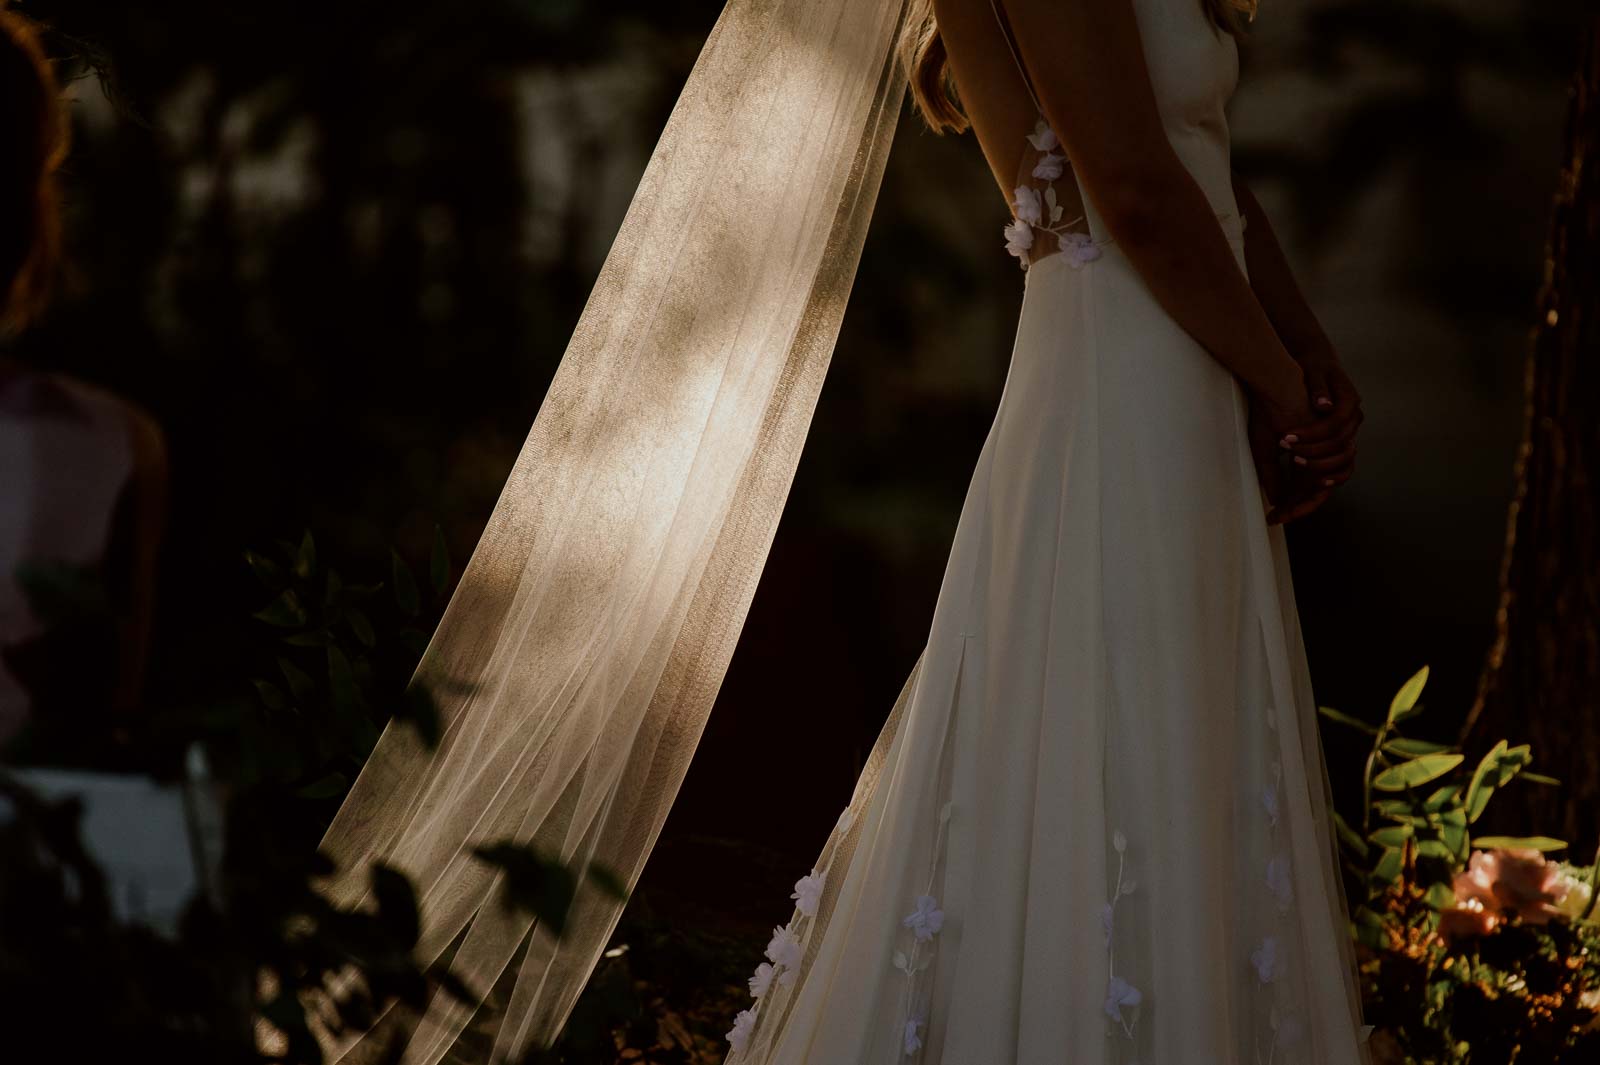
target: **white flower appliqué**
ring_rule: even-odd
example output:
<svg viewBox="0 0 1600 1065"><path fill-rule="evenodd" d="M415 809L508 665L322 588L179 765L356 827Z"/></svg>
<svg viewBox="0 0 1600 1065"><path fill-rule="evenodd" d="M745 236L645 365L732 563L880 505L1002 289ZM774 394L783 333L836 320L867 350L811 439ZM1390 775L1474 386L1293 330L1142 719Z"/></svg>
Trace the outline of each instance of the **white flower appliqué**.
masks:
<svg viewBox="0 0 1600 1065"><path fill-rule="evenodd" d="M1032 170L1032 176L1050 182L1057 180L1064 174L1066 158L1063 154L1056 152L1048 152L1039 161Z"/></svg>
<svg viewBox="0 0 1600 1065"><path fill-rule="evenodd" d="M1057 147L1060 143L1058 136L1049 126L1045 120L1041 118L1036 124L1034 132L1028 135L1027 139L1034 148L1040 151L1047 152Z"/></svg>
<svg viewBox="0 0 1600 1065"><path fill-rule="evenodd" d="M921 895L916 898L916 909L902 920L902 926L911 929L917 941L928 941L942 929L944 916L943 911L938 908L936 899L930 895Z"/></svg>
<svg viewBox="0 0 1600 1065"><path fill-rule="evenodd" d="M800 964L803 953L801 945L793 929L789 927L780 927L774 929L774 934L765 950L765 955L777 969L784 970L778 974L779 983L787 986L793 982L795 971Z"/></svg>
<svg viewBox="0 0 1600 1065"><path fill-rule="evenodd" d="M1025 186L1018 186L1014 191L1013 205L1017 219L1033 226L1040 225L1043 220L1043 203L1041 194L1038 190Z"/></svg>
<svg viewBox="0 0 1600 1065"><path fill-rule="evenodd" d="M911 1018L905 1022L903 1038L903 1050L906 1055L913 1055L922 1048L923 1042L919 1031L926 1021L920 1018Z"/></svg>
<svg viewBox="0 0 1600 1065"><path fill-rule="evenodd" d="M1007 241L1006 246L1008 252L1026 262L1026 253L1033 247L1034 237L1032 228L1028 223L1021 221L1014 221L1006 225L1004 232Z"/></svg>
<svg viewBox="0 0 1600 1065"><path fill-rule="evenodd" d="M1100 246L1087 234L1069 231L1059 234L1062 253L1068 256L1070 265L1076 268L1100 258L1102 254Z"/></svg>
<svg viewBox="0 0 1600 1065"><path fill-rule="evenodd" d="M755 1023L756 1016L754 1011L747 1009L739 1012L736 1016L733 1028L726 1033L726 1037L732 1049L736 1052L743 1053L748 1045L749 1039Z"/></svg>
<svg viewBox="0 0 1600 1065"><path fill-rule="evenodd" d="M1117 875L1111 899L1103 905L1101 912L1101 924L1107 951L1107 989L1103 1007L1108 1016L1120 1025L1126 1038L1133 1039L1133 1027L1136 1021L1124 1017L1123 1007L1137 1007L1142 1001L1142 994L1137 987L1116 972L1114 941L1115 908L1120 899L1134 893L1135 882L1125 876L1127 839L1121 829L1113 829L1112 845L1117 854Z"/></svg>
<svg viewBox="0 0 1600 1065"><path fill-rule="evenodd" d="M771 963L761 962L755 972L748 980L749 991L753 998L761 998L771 986L775 971Z"/></svg>
<svg viewBox="0 0 1600 1065"><path fill-rule="evenodd" d="M1127 1027L1122 1011L1123 1006L1131 1007L1139 1005L1142 1000L1142 993L1124 978L1118 976L1110 979L1103 1008L1110 1018Z"/></svg>
<svg viewBox="0 0 1600 1065"><path fill-rule="evenodd" d="M797 900L797 908L802 915L812 918L816 915L826 876L813 871L796 882L791 898Z"/></svg>

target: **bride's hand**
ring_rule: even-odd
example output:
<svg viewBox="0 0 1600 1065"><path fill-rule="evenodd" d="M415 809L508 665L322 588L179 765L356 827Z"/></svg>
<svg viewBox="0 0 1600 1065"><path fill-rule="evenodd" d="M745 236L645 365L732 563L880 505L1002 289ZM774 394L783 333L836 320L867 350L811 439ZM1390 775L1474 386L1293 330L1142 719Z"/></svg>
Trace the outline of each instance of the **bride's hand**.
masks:
<svg viewBox="0 0 1600 1065"><path fill-rule="evenodd" d="M1355 436L1364 418L1359 392L1332 353L1325 357L1301 359L1301 363L1311 403L1318 413L1315 417L1285 428L1279 445L1293 456L1292 462L1324 487L1335 488L1353 476L1356 451Z"/></svg>
<svg viewBox="0 0 1600 1065"><path fill-rule="evenodd" d="M1253 390L1248 390L1248 438L1259 480L1268 502L1268 524L1279 524L1294 520L1315 511L1330 495L1333 486L1321 484L1322 479L1306 471L1305 465L1295 463L1280 442L1296 429L1319 422L1311 406L1313 393L1308 389L1299 401L1286 407Z"/></svg>

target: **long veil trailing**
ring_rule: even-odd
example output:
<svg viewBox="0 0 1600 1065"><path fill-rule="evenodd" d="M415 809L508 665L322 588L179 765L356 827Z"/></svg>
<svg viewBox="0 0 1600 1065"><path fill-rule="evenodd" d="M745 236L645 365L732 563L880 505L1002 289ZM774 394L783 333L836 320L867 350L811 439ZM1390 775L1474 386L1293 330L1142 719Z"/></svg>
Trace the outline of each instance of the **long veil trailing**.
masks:
<svg viewBox="0 0 1600 1065"><path fill-rule="evenodd" d="M452 970L480 995L511 984L506 1006L493 1020L496 1061L555 1039L619 918L622 904L583 879L560 940L497 900L498 871L472 857L474 846L508 840L531 844L578 872L597 863L633 885L677 793L732 654L783 507L839 328L906 86L894 54L905 0L728 0L653 154L519 458L415 677L439 700L444 738L431 751L404 725L388 727L323 840L339 871L324 890L340 906L363 901L374 861L400 868L417 884L424 922L419 961L449 956ZM473 1020L473 1010L440 993L412 1032L404 1060L419 1065L441 1062ZM369 1032L330 1047L330 1058L358 1062L376 1048Z"/></svg>

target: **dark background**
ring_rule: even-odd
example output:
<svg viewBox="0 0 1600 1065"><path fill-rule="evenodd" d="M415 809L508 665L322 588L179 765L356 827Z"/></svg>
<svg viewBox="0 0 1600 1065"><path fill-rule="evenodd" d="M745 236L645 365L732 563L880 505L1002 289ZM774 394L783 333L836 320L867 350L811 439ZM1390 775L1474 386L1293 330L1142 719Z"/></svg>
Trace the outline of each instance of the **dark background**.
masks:
<svg viewBox="0 0 1600 1065"><path fill-rule="evenodd" d="M148 705L158 709L209 700L239 687L259 597L241 553L313 529L322 552L352 573L384 574L390 544L420 557L439 523L460 559L470 552L542 396L662 123L720 4L550 1L125 4L39 0L15 6L53 26L52 46L73 82L75 145L64 178L70 274L54 310L11 354L108 386L148 408L167 432L174 482ZM1522 399L1521 382L1580 5L1264 0L1232 113L1236 151L1367 401L1360 472L1322 512L1290 529L1298 596L1320 701L1369 716L1423 663L1434 668L1424 734L1448 741L1469 705L1489 638ZM848 796L858 765L922 645L965 486L1002 386L1023 281L999 234L1007 215L971 138L932 137L908 110L903 118L830 377L741 645L663 841L664 855L704 837L746 841L790 857L801 872ZM1326 736L1335 784L1360 773L1344 735ZM733 850L717 878L735 892L745 880Z"/></svg>

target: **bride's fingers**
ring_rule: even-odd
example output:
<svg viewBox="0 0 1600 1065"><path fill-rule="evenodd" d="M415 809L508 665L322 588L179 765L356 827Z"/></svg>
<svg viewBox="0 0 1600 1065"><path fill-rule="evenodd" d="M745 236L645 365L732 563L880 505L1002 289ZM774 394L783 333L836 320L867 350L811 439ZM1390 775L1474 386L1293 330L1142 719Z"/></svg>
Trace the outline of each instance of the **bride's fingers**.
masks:
<svg viewBox="0 0 1600 1065"><path fill-rule="evenodd" d="M1354 434L1364 419L1364 415L1358 408L1348 416L1333 414L1309 426L1290 429L1279 437L1279 447L1302 454L1311 453L1316 449L1346 439Z"/></svg>
<svg viewBox="0 0 1600 1065"><path fill-rule="evenodd" d="M1293 450L1292 464L1297 467L1313 471L1323 471L1333 469L1347 462L1353 461L1359 447L1353 436L1305 452L1298 447Z"/></svg>
<svg viewBox="0 0 1600 1065"><path fill-rule="evenodd" d="M1357 426L1351 425L1341 432L1325 440L1308 443L1297 442L1286 449L1298 458L1315 459L1326 458L1346 451L1354 445L1357 434Z"/></svg>
<svg viewBox="0 0 1600 1065"><path fill-rule="evenodd" d="M1331 494L1331 489L1325 489L1309 497L1292 502L1281 507L1275 507L1268 517L1269 524L1285 524L1307 515L1319 508Z"/></svg>

